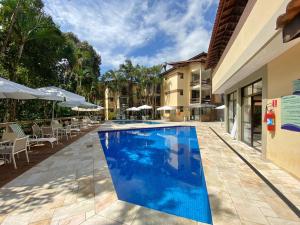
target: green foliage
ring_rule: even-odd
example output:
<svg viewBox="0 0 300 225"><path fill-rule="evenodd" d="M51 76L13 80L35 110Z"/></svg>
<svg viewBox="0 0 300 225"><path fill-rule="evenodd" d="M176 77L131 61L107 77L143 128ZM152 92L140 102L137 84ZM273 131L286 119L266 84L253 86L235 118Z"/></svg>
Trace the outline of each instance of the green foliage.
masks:
<svg viewBox="0 0 300 225"><path fill-rule="evenodd" d="M123 95L122 90L126 89L126 95L128 95L129 107L136 106L135 104L141 105L144 104L152 105L154 109L157 103L156 102L156 89L159 88L162 82L162 78L160 75L162 67L161 65L158 65L150 67L146 67L138 65L133 65L130 60L126 60L123 64L121 64L117 70L111 70L102 75L101 79L107 88L118 96L119 95ZM137 102L133 102L135 97L137 98Z"/></svg>
<svg viewBox="0 0 300 225"><path fill-rule="evenodd" d="M112 120L116 119L116 112L108 112L108 120Z"/></svg>
<svg viewBox="0 0 300 225"><path fill-rule="evenodd" d="M25 85L34 88L46 86L57 86L79 94L85 96L87 100L98 104L102 103L104 86L99 82L101 58L90 44L84 41L82 43L73 33L62 33L59 28L53 21L51 17L44 12L42 0L0 0L0 64L0 76ZM10 104L11 100L0 100L0 121L6 114L10 114L10 119L19 119L42 118L51 116L52 103L45 101L31 101L17 102L17 104ZM72 112L68 109L58 109L58 116L70 115Z"/></svg>

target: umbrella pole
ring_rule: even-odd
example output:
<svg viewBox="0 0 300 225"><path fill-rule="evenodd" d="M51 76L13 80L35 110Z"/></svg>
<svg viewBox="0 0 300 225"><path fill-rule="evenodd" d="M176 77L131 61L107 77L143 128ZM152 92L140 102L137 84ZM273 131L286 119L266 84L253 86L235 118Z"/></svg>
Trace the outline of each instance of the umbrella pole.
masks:
<svg viewBox="0 0 300 225"><path fill-rule="evenodd" d="M54 115L55 105L55 101L53 101L52 110L52 120L54 120Z"/></svg>

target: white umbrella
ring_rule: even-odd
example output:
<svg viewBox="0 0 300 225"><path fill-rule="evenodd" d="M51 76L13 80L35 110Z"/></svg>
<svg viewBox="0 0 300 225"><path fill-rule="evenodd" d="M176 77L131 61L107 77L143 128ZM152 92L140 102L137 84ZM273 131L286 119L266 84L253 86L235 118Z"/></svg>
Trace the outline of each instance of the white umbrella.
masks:
<svg viewBox="0 0 300 225"><path fill-rule="evenodd" d="M96 108L87 108L73 107L72 109L73 111L86 112L94 112L99 111L105 108L102 108L104 107L99 106Z"/></svg>
<svg viewBox="0 0 300 225"><path fill-rule="evenodd" d="M43 92L45 96L41 99L47 100L58 101L66 101L68 102L67 104L66 102L64 107L74 107L82 103L83 102L85 102L85 98L82 96L76 94L54 86L49 86L51 87L45 87L39 88L36 90ZM54 117L54 112L55 102L53 102L52 115L52 120Z"/></svg>
<svg viewBox="0 0 300 225"><path fill-rule="evenodd" d="M20 84L10 81L0 77L0 98L6 98L24 100L29 99L33 99L42 98L44 95L44 93L35 89L30 88Z"/></svg>
<svg viewBox="0 0 300 225"><path fill-rule="evenodd" d="M143 110L152 109L152 106L147 105L143 105L136 108L139 108L137 109Z"/></svg>
<svg viewBox="0 0 300 225"><path fill-rule="evenodd" d="M126 109L126 111L140 111L140 109L135 107L131 107L131 108Z"/></svg>
<svg viewBox="0 0 300 225"><path fill-rule="evenodd" d="M216 107L216 109L225 109L225 105L221 105L221 106Z"/></svg>
<svg viewBox="0 0 300 225"><path fill-rule="evenodd" d="M41 91L47 95L43 98L46 100L66 101L77 102L85 102L85 97L81 96L71 92L65 90L54 86L52 86L48 87L38 88L37 90Z"/></svg>
<svg viewBox="0 0 300 225"><path fill-rule="evenodd" d="M98 106L97 108L93 109L88 109L92 112L95 112L100 111L104 109L104 107Z"/></svg>
<svg viewBox="0 0 300 225"><path fill-rule="evenodd" d="M64 101L66 102L62 102L58 103L59 106L64 107L74 108L75 107L83 108L87 109L92 108L97 108L98 106L94 104L87 102L83 101L85 102L75 101Z"/></svg>
<svg viewBox="0 0 300 225"><path fill-rule="evenodd" d="M173 106L165 106L157 108L158 111L163 111L170 110L174 110L177 108Z"/></svg>

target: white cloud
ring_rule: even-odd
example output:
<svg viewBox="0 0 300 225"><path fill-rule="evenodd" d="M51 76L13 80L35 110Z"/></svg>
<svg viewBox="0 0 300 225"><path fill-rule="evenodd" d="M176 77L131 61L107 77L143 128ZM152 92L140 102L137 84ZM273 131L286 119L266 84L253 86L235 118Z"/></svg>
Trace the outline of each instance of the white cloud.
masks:
<svg viewBox="0 0 300 225"><path fill-rule="evenodd" d="M131 51L146 46L154 37L162 32L168 39L171 44L160 49L155 52L145 56L134 56L130 58L135 62L146 65L152 65L169 61L186 59L201 52L207 50L210 37L210 31L206 28L209 21L205 20L204 15L209 8L216 3L216 0L185 0L187 1L161 0L142 1L138 0L97 0L45 0L46 12L50 14L57 23L60 24L64 31L72 31L82 40L86 40L92 44L102 56L102 62L104 66L115 68L127 58Z"/></svg>

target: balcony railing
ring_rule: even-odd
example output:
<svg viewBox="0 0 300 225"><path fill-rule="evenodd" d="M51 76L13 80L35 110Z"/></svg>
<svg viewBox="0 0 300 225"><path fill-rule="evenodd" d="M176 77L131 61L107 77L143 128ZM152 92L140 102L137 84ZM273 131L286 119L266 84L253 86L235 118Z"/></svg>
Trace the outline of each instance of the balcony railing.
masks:
<svg viewBox="0 0 300 225"><path fill-rule="evenodd" d="M190 86L195 86L200 84L200 80L194 80L190 82Z"/></svg>
<svg viewBox="0 0 300 225"><path fill-rule="evenodd" d="M196 103L200 103L200 98L191 98L190 101L190 103L193 103L191 104Z"/></svg>
<svg viewBox="0 0 300 225"><path fill-rule="evenodd" d="M191 104L200 103L210 103L211 101L211 99L209 98L202 98L200 102L200 98L191 98L190 101Z"/></svg>
<svg viewBox="0 0 300 225"><path fill-rule="evenodd" d="M194 80L190 82L190 86L195 86L200 84L200 80ZM208 78L207 80L203 80L201 81L201 85L210 85L210 81Z"/></svg>

